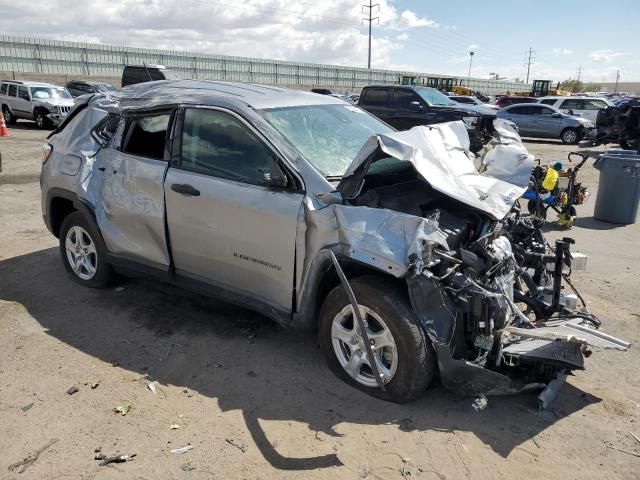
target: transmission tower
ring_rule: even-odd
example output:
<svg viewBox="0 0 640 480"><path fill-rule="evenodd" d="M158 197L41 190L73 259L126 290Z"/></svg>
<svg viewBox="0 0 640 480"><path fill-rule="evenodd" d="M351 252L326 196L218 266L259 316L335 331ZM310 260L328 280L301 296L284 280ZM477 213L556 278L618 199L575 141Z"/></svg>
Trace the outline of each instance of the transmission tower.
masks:
<svg viewBox="0 0 640 480"><path fill-rule="evenodd" d="M373 4L372 1L374 0L369 0L369 5L362 5L362 11L365 15L368 11L368 16L362 18L362 22L368 22L368 28L369 32L368 41L368 57L367 68L371 69L371 57L372 35L372 22L377 20L379 25L379 17L373 17L373 9L377 8L379 13L379 4Z"/></svg>
<svg viewBox="0 0 640 480"><path fill-rule="evenodd" d="M527 68L526 82L524 83L528 84L529 82L530 72L531 66L535 61L535 51L530 47L528 51L525 51L525 63L524 63Z"/></svg>

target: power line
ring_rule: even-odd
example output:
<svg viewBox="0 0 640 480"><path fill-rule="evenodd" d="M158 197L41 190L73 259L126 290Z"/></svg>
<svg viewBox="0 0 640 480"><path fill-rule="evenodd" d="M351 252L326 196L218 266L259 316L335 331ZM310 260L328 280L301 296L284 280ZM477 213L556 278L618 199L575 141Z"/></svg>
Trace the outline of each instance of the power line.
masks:
<svg viewBox="0 0 640 480"><path fill-rule="evenodd" d="M525 58L525 64L527 67L526 84L528 84L530 75L531 66L535 61L535 51L534 51L531 46L528 51L529 52L525 51L525 56L529 56Z"/></svg>
<svg viewBox="0 0 640 480"><path fill-rule="evenodd" d="M371 67L371 56L372 34L372 23L375 19L379 22L380 17L372 17L373 13L373 9L377 7L379 13L380 9L379 4L373 4L372 1L374 0L369 0L369 5L362 5L362 12L364 13L365 9L368 9L368 17L363 17L362 20L364 22L368 22L368 59L367 68L370 69Z"/></svg>

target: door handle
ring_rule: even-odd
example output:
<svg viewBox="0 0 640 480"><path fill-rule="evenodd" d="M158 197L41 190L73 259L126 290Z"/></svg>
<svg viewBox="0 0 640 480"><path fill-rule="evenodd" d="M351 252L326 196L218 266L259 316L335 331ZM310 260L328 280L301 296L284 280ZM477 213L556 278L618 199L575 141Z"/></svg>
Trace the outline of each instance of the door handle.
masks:
<svg viewBox="0 0 640 480"><path fill-rule="evenodd" d="M200 191L195 188L191 185L187 184L172 184L171 189L176 192L186 196L200 196Z"/></svg>

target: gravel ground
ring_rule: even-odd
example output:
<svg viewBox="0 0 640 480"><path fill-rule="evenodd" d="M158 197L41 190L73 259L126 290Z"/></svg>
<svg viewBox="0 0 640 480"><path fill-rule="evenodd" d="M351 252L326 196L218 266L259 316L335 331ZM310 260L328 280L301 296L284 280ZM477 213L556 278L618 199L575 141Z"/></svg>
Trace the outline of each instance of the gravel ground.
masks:
<svg viewBox="0 0 640 480"><path fill-rule="evenodd" d="M640 479L640 443L630 433L640 437L640 399L639 352L596 351L587 361L587 370L570 378L550 411L539 413L534 394L490 398L488 409L476 413L471 406L472 399L455 397L436 382L418 401L398 406L371 398L341 383L324 366L315 338L286 332L256 314L151 281L124 280L119 287L101 291L82 288L66 277L55 240L42 225L39 190L40 148L46 135L24 122L11 129L11 138L0 138L4 171L0 175L0 478L147 478L354 479L358 478L483 479ZM588 271L575 273L575 280L593 310L602 318L605 331L635 343L639 338L640 226L614 226L592 219L598 173L589 165L581 177L595 195L578 210L579 218L571 232L579 250L590 255ZM526 144L545 163L564 158L573 149L554 142L531 141ZM131 462L100 467L94 457L97 447L105 454L138 454ZM22 473L8 467L55 441ZM189 443L194 449L180 455L170 451ZM114 407L130 405L127 415L112 412ZM550 238L568 235L550 226ZM155 394L146 385L158 381ZM70 386L79 390L69 396Z"/></svg>

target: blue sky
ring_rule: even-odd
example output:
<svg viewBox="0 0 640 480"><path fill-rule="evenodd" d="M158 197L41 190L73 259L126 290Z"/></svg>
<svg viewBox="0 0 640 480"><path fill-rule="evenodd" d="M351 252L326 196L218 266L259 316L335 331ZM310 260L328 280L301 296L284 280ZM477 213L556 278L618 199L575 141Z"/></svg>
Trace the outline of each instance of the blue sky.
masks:
<svg viewBox="0 0 640 480"><path fill-rule="evenodd" d="M584 1L546 1L524 2L528 7L519 9L512 6L518 2L500 1L474 2L438 2L399 0L394 3L400 9L410 9L439 23L439 28L422 28L409 30L405 48L393 55L396 63L414 64L417 68L432 71L446 70L452 73L466 75L468 67L468 46L476 45L471 75L485 76L493 71L510 77L527 75L524 65L525 52L530 46L536 51L533 78L576 78L578 67L583 67L582 78L598 82L615 80L615 72L619 67L624 80L640 80L640 52L637 26L640 22L640 0L610 0L606 2ZM525 13L534 7L539 13Z"/></svg>
<svg viewBox="0 0 640 480"><path fill-rule="evenodd" d="M571 0L519 2L524 6L519 8L506 1L477 1L374 0L381 5L374 13L381 18L374 26L372 61L373 67L457 75L467 75L470 48L475 51L472 76L487 79L492 71L510 79L525 77L525 50L532 46L536 53L531 78L558 80L577 77L577 68L582 67L582 79L595 82L614 81L618 68L623 81L640 80L640 61L637 32L640 16L640 0L578 1ZM359 66L366 66L368 40L366 27L361 24L363 0L190 0L40 0L27 2L0 0L0 33L121 45Z"/></svg>

